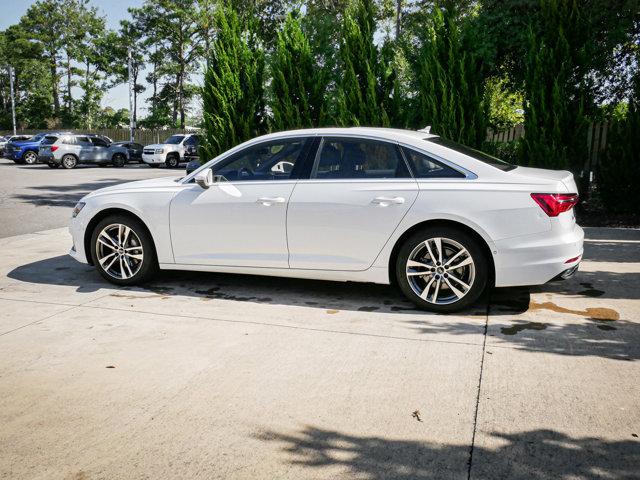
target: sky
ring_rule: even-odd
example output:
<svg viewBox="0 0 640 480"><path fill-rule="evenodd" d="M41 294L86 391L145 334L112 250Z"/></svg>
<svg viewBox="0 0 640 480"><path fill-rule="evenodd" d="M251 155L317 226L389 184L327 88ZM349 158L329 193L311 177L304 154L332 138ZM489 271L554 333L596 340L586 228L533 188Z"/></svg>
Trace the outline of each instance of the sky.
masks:
<svg viewBox="0 0 640 480"><path fill-rule="evenodd" d="M97 7L101 14L106 17L107 27L111 29L117 29L119 25L120 20L130 18L127 9L130 7L138 7L143 4L143 0L90 0L90 4ZM0 0L0 30L4 30L9 26L18 22L35 0ZM107 91L102 101L102 106L110 106L115 109L128 108L129 106L127 86L123 84ZM147 96L143 93L138 99L138 108L139 114L145 115L144 100Z"/></svg>

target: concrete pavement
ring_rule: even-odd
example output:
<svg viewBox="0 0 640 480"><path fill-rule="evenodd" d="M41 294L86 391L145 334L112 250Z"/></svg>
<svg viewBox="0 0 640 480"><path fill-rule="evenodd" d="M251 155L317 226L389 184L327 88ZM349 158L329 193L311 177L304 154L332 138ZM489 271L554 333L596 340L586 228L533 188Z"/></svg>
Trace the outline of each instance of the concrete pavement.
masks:
<svg viewBox="0 0 640 480"><path fill-rule="evenodd" d="M0 478L130 479L135 478L272 478L529 479L636 478L640 469L640 365L640 234L637 230L589 229L585 261L578 276L566 282L528 289L498 290L489 303L462 314L445 316L416 311L389 287L215 274L167 272L149 287L120 289L104 283L95 271L66 257L70 239L64 228L0 239Z"/></svg>

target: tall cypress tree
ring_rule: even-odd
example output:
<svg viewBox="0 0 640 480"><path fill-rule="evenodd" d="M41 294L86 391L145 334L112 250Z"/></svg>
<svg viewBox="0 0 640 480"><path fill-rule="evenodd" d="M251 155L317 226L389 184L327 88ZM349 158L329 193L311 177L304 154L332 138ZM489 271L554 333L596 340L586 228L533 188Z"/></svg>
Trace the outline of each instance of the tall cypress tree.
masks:
<svg viewBox="0 0 640 480"><path fill-rule="evenodd" d="M355 4L348 8L344 18L339 52L341 76L338 80L338 92L336 118L338 124L347 126L354 125L388 126L390 122L386 107L390 100L389 85L393 85L393 81L389 81L390 74L380 60L379 52L374 43L373 37L375 30L375 6L373 0L356 0Z"/></svg>
<svg viewBox="0 0 640 480"><path fill-rule="evenodd" d="M317 127L325 121L325 97L328 81L328 76L325 70L316 62L308 40L302 30L298 20L290 14L286 18L283 28L279 33L271 67L272 76L271 89L272 96L270 105L273 115L273 129L278 130L284 130L298 128Z"/></svg>
<svg viewBox="0 0 640 480"><path fill-rule="evenodd" d="M579 10L575 1L541 0L542 30L536 34L531 27L529 33L529 49L525 64L525 136L522 142L522 162L527 165L559 169L564 168L579 173L587 157L586 146L586 123L583 111L585 97L580 85L583 80L576 76L576 67L579 63L580 47L569 42L575 35L575 31L579 25Z"/></svg>
<svg viewBox="0 0 640 480"><path fill-rule="evenodd" d="M203 158L209 159L242 142L266 131L263 81L264 77L265 55L259 45L251 24L243 27L235 10L226 4L217 9L215 16L217 35L212 45L207 69L205 73L203 92L203 113L204 127Z"/></svg>
<svg viewBox="0 0 640 480"><path fill-rule="evenodd" d="M486 106L484 98L481 62L472 54L468 52L462 37L466 23L450 3L443 7L436 5L431 13L419 54L414 63L414 74L417 93L415 101L416 107L413 121L414 125L421 128L430 125L433 132L452 140L474 147L480 147L486 136Z"/></svg>

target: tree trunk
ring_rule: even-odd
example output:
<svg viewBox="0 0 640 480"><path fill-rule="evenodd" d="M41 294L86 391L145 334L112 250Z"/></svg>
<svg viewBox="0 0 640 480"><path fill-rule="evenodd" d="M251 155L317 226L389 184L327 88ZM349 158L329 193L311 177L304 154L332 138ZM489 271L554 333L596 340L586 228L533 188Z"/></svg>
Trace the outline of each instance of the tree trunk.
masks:
<svg viewBox="0 0 640 480"><path fill-rule="evenodd" d="M67 79L67 109L70 114L72 112L71 91L72 72L71 71L71 60L68 50L66 53L67 61L66 59Z"/></svg>
<svg viewBox="0 0 640 480"><path fill-rule="evenodd" d="M55 116L57 117L59 113L60 109L60 104L58 88L59 87L58 83L57 70L56 53L52 52L50 55L50 71L52 78L52 91L54 111Z"/></svg>
<svg viewBox="0 0 640 480"><path fill-rule="evenodd" d="M402 0L396 0L396 9L395 30L395 39L397 40L400 38L401 28L402 3Z"/></svg>

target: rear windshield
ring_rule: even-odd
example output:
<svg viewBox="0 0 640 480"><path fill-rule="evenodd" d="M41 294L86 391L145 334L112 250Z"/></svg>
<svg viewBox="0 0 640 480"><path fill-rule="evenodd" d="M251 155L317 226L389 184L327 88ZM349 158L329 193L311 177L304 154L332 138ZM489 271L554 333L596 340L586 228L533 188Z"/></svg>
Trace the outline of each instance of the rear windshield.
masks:
<svg viewBox="0 0 640 480"><path fill-rule="evenodd" d="M45 134L38 134L31 138L31 141L36 142L37 142L43 139L44 136L45 138Z"/></svg>
<svg viewBox="0 0 640 480"><path fill-rule="evenodd" d="M184 135L173 135L167 139L164 143L167 144L180 144L185 137Z"/></svg>
<svg viewBox="0 0 640 480"><path fill-rule="evenodd" d="M424 140L440 145L473 158L487 164L504 171L512 170L516 168L516 165L511 164L491 155L485 153L471 148L453 141L445 139L441 137L431 137Z"/></svg>
<svg viewBox="0 0 640 480"><path fill-rule="evenodd" d="M45 136L44 140L41 143L41 145L51 145L55 143L57 141L58 137L54 136Z"/></svg>

